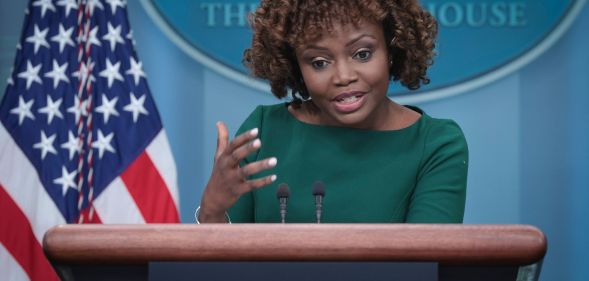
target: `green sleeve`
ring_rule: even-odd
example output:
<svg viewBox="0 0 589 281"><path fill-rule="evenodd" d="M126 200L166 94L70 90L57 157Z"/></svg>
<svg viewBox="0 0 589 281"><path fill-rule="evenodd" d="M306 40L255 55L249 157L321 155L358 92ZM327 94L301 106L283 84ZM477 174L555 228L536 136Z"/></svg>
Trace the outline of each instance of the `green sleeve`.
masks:
<svg viewBox="0 0 589 281"><path fill-rule="evenodd" d="M444 120L432 126L427 135L424 147L424 153L421 162L416 187L412 195L406 220L409 223L462 223L464 214L468 161L468 150L466 141L462 131L454 121Z"/></svg>
<svg viewBox="0 0 589 281"><path fill-rule="evenodd" d="M238 200L228 211L228 213L232 223L254 223L254 197L252 192L243 194ZM262 126L263 106L258 106L241 125L236 134L237 136L251 129L258 128L259 130L258 136L262 135ZM249 155L242 161L241 166L256 161L257 157L257 153L253 153Z"/></svg>

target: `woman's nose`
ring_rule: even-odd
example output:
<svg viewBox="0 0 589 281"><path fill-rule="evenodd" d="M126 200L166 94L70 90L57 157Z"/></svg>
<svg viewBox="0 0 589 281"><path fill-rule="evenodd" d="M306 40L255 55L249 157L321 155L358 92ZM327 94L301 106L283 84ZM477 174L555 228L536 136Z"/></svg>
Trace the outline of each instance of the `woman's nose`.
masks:
<svg viewBox="0 0 589 281"><path fill-rule="evenodd" d="M339 86L345 86L351 83L356 81L358 78L357 73L353 66L350 62L345 61L341 61L336 63L335 67L335 71L333 79L334 83L335 84Z"/></svg>

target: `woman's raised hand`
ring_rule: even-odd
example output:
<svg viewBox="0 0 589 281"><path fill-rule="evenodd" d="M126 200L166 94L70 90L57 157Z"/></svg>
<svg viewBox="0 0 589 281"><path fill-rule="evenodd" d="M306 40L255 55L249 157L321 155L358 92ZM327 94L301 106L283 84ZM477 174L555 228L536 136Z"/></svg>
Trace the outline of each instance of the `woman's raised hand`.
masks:
<svg viewBox="0 0 589 281"><path fill-rule="evenodd" d="M228 131L226 127L221 121L216 124L218 130L217 149L215 155L215 160L211 176L202 196L198 220L202 223L211 222L225 222L225 213L239 198L243 194L271 183L276 179L276 175L272 175L257 179L248 180L249 176L253 175L276 166L277 159L273 157L250 163L242 167L239 165L242 160L250 154L258 150L261 146L261 141L257 138L258 132L257 128L245 132L229 142Z"/></svg>

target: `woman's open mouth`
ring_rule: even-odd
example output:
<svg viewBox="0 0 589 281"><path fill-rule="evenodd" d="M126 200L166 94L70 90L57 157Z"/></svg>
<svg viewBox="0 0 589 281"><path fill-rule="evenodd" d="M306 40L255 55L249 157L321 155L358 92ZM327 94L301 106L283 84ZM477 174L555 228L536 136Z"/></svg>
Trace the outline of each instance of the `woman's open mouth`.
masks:
<svg viewBox="0 0 589 281"><path fill-rule="evenodd" d="M339 112L344 113L350 113L355 111L359 109L365 102L365 97L366 93L362 92L351 92L347 93L341 94L332 99L333 104L335 105L335 109Z"/></svg>

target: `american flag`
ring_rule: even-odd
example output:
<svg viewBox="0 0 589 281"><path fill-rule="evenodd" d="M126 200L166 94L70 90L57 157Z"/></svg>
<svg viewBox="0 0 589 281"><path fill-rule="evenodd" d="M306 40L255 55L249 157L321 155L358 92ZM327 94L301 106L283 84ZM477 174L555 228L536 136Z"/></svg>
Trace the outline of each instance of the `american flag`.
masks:
<svg viewBox="0 0 589 281"><path fill-rule="evenodd" d="M44 233L54 225L68 223L144 223L179 222L175 166L166 135L153 99L150 94L142 64L135 51L132 34L127 17L126 2L122 0L38 0L30 2L25 13L25 21L13 68L0 109L0 280L51 280L58 278L44 256L41 244Z"/></svg>

